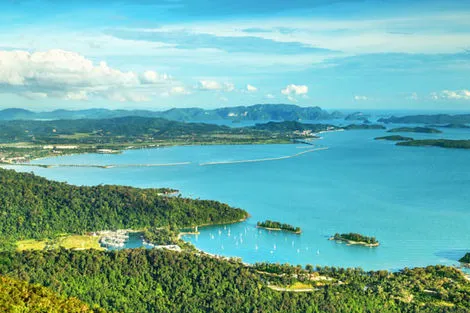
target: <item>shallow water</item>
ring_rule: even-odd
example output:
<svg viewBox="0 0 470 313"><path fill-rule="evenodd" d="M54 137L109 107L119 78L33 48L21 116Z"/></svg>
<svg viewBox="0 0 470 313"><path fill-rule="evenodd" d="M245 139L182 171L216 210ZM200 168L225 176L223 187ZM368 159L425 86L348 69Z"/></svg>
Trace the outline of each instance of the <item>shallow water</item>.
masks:
<svg viewBox="0 0 470 313"><path fill-rule="evenodd" d="M253 217L243 223L202 228L200 235L184 237L199 248L211 253L240 257L247 262L265 261L357 267L368 269L395 269L433 264L454 264L470 247L470 150L464 150L421 147L399 147L390 142L372 140L377 136L386 135L383 130L328 132L316 144L330 149L303 154L294 158L273 161L200 166L200 163L271 158L292 155L309 148L302 145L214 146L191 146L127 151L119 155L86 154L37 160L36 164L122 164L191 162L186 165L166 167L90 168L77 168L59 167L53 168L15 167L20 170L33 171L45 177L81 185L120 184L142 187L170 187L178 189L186 196L218 200L247 210ZM350 246L327 240L334 232L356 232L375 237L382 243L378 248ZM256 229L256 222L265 219L276 220L302 227L302 235ZM443 134L402 134L420 138L470 138L469 130L449 129Z"/></svg>

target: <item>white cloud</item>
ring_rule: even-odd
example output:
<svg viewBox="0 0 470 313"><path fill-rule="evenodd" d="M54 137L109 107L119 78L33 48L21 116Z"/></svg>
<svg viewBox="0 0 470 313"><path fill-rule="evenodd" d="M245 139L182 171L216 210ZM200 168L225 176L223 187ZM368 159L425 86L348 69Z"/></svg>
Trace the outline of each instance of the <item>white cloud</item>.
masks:
<svg viewBox="0 0 470 313"><path fill-rule="evenodd" d="M222 85L216 81L202 80L200 80L199 83L199 88L203 90L220 90L222 87Z"/></svg>
<svg viewBox="0 0 470 313"><path fill-rule="evenodd" d="M233 83L224 83L223 86L225 91L230 92L236 89L235 88L235 87Z"/></svg>
<svg viewBox="0 0 470 313"><path fill-rule="evenodd" d="M140 79L141 83L146 84L154 84L164 82L170 79L169 75L165 74L160 74L154 71L146 71L140 75Z"/></svg>
<svg viewBox="0 0 470 313"><path fill-rule="evenodd" d="M271 94L267 94L266 93L265 98L270 99L274 99L275 97L275 96Z"/></svg>
<svg viewBox="0 0 470 313"><path fill-rule="evenodd" d="M95 65L92 61L77 53L61 50L48 50L50 51L29 53L25 51L0 51L0 92L14 92L29 98L43 98L48 97L61 98L67 100L87 100L91 97L96 96L107 98L116 101L147 101L150 99L145 94L145 88L154 88L156 84L162 84L169 83L171 77L150 70L140 74L131 71L125 72L110 67L104 62Z"/></svg>
<svg viewBox="0 0 470 313"><path fill-rule="evenodd" d="M198 88L202 90L219 91L223 91L230 92L235 90L235 87L233 83L229 83L225 82L226 83L220 83L216 81L210 80L201 80L200 79Z"/></svg>
<svg viewBox="0 0 470 313"><path fill-rule="evenodd" d="M419 97L417 93L415 92L413 92L406 97L409 100L415 100L413 101L419 100Z"/></svg>
<svg viewBox="0 0 470 313"><path fill-rule="evenodd" d="M301 85L289 84L291 85L287 85L286 88L281 90L281 92L282 94L287 96L300 95L304 95L308 93L308 87L305 85Z"/></svg>
<svg viewBox="0 0 470 313"><path fill-rule="evenodd" d="M246 85L246 90L249 92L255 92L259 89L258 88L249 84Z"/></svg>
<svg viewBox="0 0 470 313"><path fill-rule="evenodd" d="M303 18L278 17L247 20L212 21L193 24L174 24L152 29L126 29L137 32L186 32L192 34L202 34L220 37L253 37L285 43L297 43L316 48L323 48L350 54L389 53L424 53L428 54L445 53L460 53L465 44L470 42L470 33L458 30L470 27L470 13L458 11L435 14L402 16L398 15L380 19L375 18L327 19L307 17ZM247 33L246 29L256 29Z"/></svg>
<svg viewBox="0 0 470 313"><path fill-rule="evenodd" d="M470 90L464 90L466 89L462 90L454 90L456 91L449 90L445 90L438 92L434 92L430 94L431 98L434 100L470 100Z"/></svg>
<svg viewBox="0 0 470 313"><path fill-rule="evenodd" d="M190 91L186 90L186 88L182 86L174 86L176 87L172 87L169 93L172 95L187 95L191 93Z"/></svg>
<svg viewBox="0 0 470 313"><path fill-rule="evenodd" d="M354 98L355 101L365 101L369 100L369 97L362 95L355 95Z"/></svg>

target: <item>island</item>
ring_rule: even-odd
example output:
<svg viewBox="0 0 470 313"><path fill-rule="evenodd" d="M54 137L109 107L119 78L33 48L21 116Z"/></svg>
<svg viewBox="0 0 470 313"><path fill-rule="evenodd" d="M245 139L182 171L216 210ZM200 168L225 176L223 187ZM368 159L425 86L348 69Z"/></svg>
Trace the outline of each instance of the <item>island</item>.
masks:
<svg viewBox="0 0 470 313"><path fill-rule="evenodd" d="M375 237L370 237L366 236L356 233L346 233L342 234L336 233L334 236L329 238L329 240L333 240L341 242L345 242L349 245L362 245L368 247L375 247L379 246L379 242L377 241Z"/></svg>
<svg viewBox="0 0 470 313"><path fill-rule="evenodd" d="M403 146L432 146L444 148L463 149L470 149L470 140L462 140L440 139L427 139L425 140L416 140L404 141L396 143L396 145Z"/></svg>
<svg viewBox="0 0 470 313"><path fill-rule="evenodd" d="M351 124L344 127L342 127L346 130L377 130L386 129L383 125L377 124L372 124L365 123L361 124Z"/></svg>
<svg viewBox="0 0 470 313"><path fill-rule="evenodd" d="M409 137L407 137L399 135L392 135L388 136L385 136L373 138L376 140L380 140L395 141L409 141L414 140L413 138Z"/></svg>
<svg viewBox="0 0 470 313"><path fill-rule="evenodd" d="M434 128L424 127L398 127L400 128L395 128L388 130L389 133L404 132L424 133L443 133L439 130Z"/></svg>
<svg viewBox="0 0 470 313"><path fill-rule="evenodd" d="M460 260L459 258L459 262L463 264L463 266L468 267L470 267L470 252L468 253L466 253Z"/></svg>
<svg viewBox="0 0 470 313"><path fill-rule="evenodd" d="M302 233L300 227L295 227L291 225L274 221L267 220L263 222L258 222L257 225L258 228L262 228L270 230L281 231L286 231L298 234Z"/></svg>
<svg viewBox="0 0 470 313"><path fill-rule="evenodd" d="M449 115L447 114L435 114L433 115L416 115L397 117L393 116L388 118L382 118L377 121L385 123L406 124L465 124L470 123L470 114Z"/></svg>
<svg viewBox="0 0 470 313"><path fill-rule="evenodd" d="M442 128L457 129L466 129L470 128L470 126L465 124L464 124L448 123L450 124L436 125L428 125L428 127L434 127L432 128L438 127Z"/></svg>

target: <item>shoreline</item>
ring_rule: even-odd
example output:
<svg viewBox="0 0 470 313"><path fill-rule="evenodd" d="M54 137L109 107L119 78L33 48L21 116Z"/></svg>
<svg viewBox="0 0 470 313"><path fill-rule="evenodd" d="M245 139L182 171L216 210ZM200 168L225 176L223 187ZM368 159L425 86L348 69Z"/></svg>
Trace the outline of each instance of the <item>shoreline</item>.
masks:
<svg viewBox="0 0 470 313"><path fill-rule="evenodd" d="M380 246L380 244L379 242L372 244L360 241L354 241L346 239L336 239L333 237L331 237L327 240L338 242L343 242L347 244L348 245L359 245L367 247L376 247Z"/></svg>
<svg viewBox="0 0 470 313"><path fill-rule="evenodd" d="M243 222L251 218L251 216L248 212L247 216L241 219L229 222L211 224L209 223L188 227L185 228L202 228L215 226L228 225L239 223ZM182 236L187 235L197 235L201 233L199 231L191 232L193 231L186 232L182 232L180 231L178 235L178 239L181 239ZM185 229L184 227L181 229Z"/></svg>
<svg viewBox="0 0 470 313"><path fill-rule="evenodd" d="M47 168L48 167L87 167L84 165L66 165L54 164L50 165L46 164L33 164L32 161L36 161L44 159L55 158L63 156L68 156L92 154L113 154L111 155L121 154L128 150L156 149L161 148L182 147L205 146L235 146L244 145L248 146L261 145L286 145L299 144L289 140L281 140L276 141L254 142L253 143L247 142L233 142L229 143L215 142L193 143L182 143L156 144L140 146L135 146L129 145L125 147L118 148L114 153L100 153L97 151L90 151L96 148L82 148L84 149L90 149L86 151L71 151L63 150L67 153L55 154L51 153L50 155L33 157L25 162L20 162L16 163L10 162L0 162L0 166L35 166ZM107 168L115 165L95 165L90 167ZM43 151L43 149L38 146L36 151ZM130 166L144 166L139 164L138 165L130 164ZM163 165L157 164L152 166L165 166ZM192 163L190 162L178 162L181 163ZM116 165L120 166L124 165Z"/></svg>

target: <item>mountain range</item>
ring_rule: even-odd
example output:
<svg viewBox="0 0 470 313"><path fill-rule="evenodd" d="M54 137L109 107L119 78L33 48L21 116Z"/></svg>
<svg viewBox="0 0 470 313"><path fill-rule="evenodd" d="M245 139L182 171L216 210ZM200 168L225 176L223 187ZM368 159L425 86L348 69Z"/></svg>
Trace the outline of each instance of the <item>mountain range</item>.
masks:
<svg viewBox="0 0 470 313"><path fill-rule="evenodd" d="M203 121L230 120L235 122L247 120L254 121L272 120L287 121L312 120L323 120L334 119L343 117L343 114L337 111L330 113L318 107L300 107L295 105L281 104L258 104L249 106L228 107L213 109L191 108L176 108L164 111L138 110L120 110L98 109L74 110L65 110L61 109L48 112L35 112L23 109L18 109L14 108L6 109L0 111L0 120L47 120L70 119L95 119L125 117L130 116L153 117L158 117L178 121Z"/></svg>

